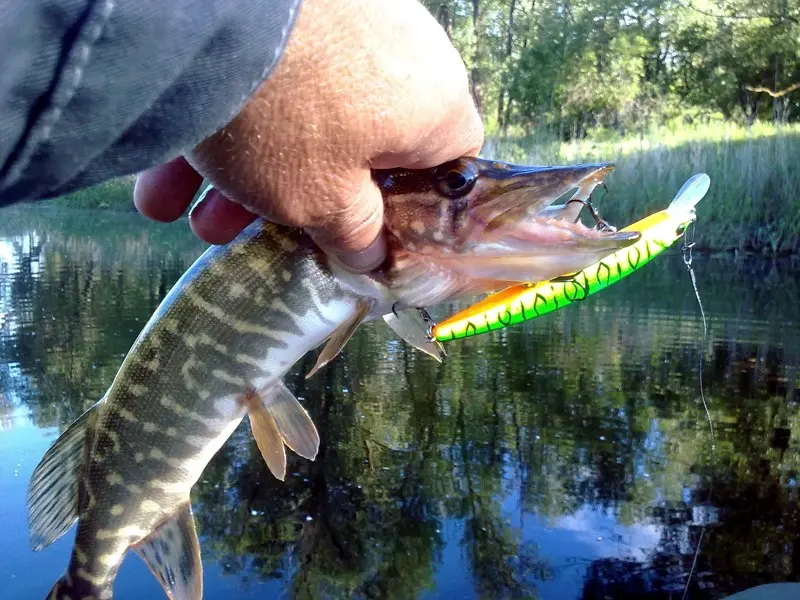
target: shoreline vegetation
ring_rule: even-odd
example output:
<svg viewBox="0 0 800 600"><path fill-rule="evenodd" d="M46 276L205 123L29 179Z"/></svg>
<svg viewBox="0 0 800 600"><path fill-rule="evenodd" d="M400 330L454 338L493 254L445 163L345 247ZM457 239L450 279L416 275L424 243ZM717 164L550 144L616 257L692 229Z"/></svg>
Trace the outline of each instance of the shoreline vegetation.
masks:
<svg viewBox="0 0 800 600"><path fill-rule="evenodd" d="M779 255L800 254L800 153L800 124L775 125L758 122L749 127L727 122L713 122L699 125L663 127L635 136L623 137L603 129L579 141L560 142L544 134L488 136L482 155L487 157L527 164L568 164L609 161L617 167L605 180L609 191L597 190L593 198L602 215L615 225L624 226L648 214L665 208L684 181L697 172L707 172L712 180L711 190L698 206L697 243L701 250ZM130 212L135 210L132 201L133 177L124 177L59 198L45 201L42 205L54 207Z"/></svg>
<svg viewBox="0 0 800 600"><path fill-rule="evenodd" d="M608 194L598 189L594 199L603 217L619 227L665 207L683 183L696 172L709 173L712 189L698 207L696 239L699 250L800 256L800 51L800 0L782 0L778 3L738 0L724 2L669 0L634 2L610 0L567 1L563 0L422 0L463 58L469 77L470 93L487 129L487 139L482 156L524 164L573 164L583 162L614 162L617 169L606 178ZM48 203L87 209L133 210L131 199L132 178L128 177Z"/></svg>
<svg viewBox="0 0 800 600"><path fill-rule="evenodd" d="M134 175L118 178L81 190L60 197L24 204L30 206L43 206L76 209L98 209L122 212L135 212L133 201L133 190L135 179Z"/></svg>

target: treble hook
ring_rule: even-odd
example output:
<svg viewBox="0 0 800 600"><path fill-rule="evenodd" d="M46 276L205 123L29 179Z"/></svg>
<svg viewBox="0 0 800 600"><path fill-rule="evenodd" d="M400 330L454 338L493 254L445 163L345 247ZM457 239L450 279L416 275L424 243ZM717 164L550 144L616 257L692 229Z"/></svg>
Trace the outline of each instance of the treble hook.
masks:
<svg viewBox="0 0 800 600"><path fill-rule="evenodd" d="M429 339L429 340L433 340L433 331L436 325L436 323L424 307L415 307L423 321L427 326L426 333Z"/></svg>
<svg viewBox="0 0 800 600"><path fill-rule="evenodd" d="M603 219L591 201L591 199L573 198L568 201L567 204L574 202L581 203L589 212L596 224L596 228L600 231L607 232L616 232L617 228L613 226Z"/></svg>

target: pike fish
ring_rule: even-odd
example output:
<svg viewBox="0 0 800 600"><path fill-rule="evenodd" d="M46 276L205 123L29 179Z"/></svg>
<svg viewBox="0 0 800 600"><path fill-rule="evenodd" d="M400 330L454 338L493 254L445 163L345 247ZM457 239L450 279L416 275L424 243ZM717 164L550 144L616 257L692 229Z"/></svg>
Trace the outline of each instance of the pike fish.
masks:
<svg viewBox="0 0 800 600"><path fill-rule="evenodd" d="M575 198L584 198L612 167L606 164L563 167L525 167L466 157L432 169L375 171L374 178L383 193L390 252L386 263L370 274L354 275L320 252L302 231L256 220L230 244L209 248L174 285L135 341L104 396L64 431L36 468L27 492L31 546L39 550L60 537L77 521L77 532L66 573L52 586L49 600L110 599L117 571L129 547L141 556L170 599L202 599L202 566L189 493L209 461L246 416L269 470L281 480L286 475L285 447L313 461L320 438L307 412L282 382L283 375L307 352L327 341L311 374L334 358L363 321L383 317L401 338L440 360L441 348L429 338L417 308L459 297L497 290L512 283L546 279L578 270L639 239L636 232L600 232L572 222L575 206L552 207L553 202L576 188Z"/></svg>

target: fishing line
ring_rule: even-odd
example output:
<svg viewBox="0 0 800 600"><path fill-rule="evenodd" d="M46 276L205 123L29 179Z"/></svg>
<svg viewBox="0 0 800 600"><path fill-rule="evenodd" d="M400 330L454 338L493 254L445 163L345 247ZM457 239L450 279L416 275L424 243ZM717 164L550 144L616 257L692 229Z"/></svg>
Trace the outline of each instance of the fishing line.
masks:
<svg viewBox="0 0 800 600"><path fill-rule="evenodd" d="M692 251L695 245L694 237L695 235L695 223L693 222L688 229L684 236L684 243L682 247L683 257L684 262L690 277L693 289L700 311L703 327L703 340L706 344L708 340L708 331L706 315L704 309L697 285L695 274L692 266L693 260ZM710 431L711 441L711 451L714 452L715 448L715 436L713 424L704 393L703 375L702 371L703 361L702 347L700 347L698 353L699 366L698 369L698 376L701 401L706 415Z"/></svg>
<svg viewBox="0 0 800 600"><path fill-rule="evenodd" d="M692 251L695 245L695 223L693 222L684 235L682 250L683 260L689 274L696 300L699 308L703 326L703 343L708 344L708 330L706 316L697 285L696 279L692 264L693 260ZM709 491L707 501L710 506L713 496L715 445L715 434L713 424L704 393L703 374L703 346L698 346L698 374L700 397L706 416L710 433L711 445L710 449L711 461L711 476L709 484ZM682 600L687 598L689 587L697 565L706 529L705 522L701 529L689 574L683 591Z"/></svg>

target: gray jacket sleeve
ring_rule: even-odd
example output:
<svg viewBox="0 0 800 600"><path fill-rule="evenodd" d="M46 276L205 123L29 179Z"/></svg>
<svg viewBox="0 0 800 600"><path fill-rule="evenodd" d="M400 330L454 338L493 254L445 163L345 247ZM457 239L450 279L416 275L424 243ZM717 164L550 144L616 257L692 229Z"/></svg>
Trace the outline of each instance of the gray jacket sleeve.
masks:
<svg viewBox="0 0 800 600"><path fill-rule="evenodd" d="M291 30L301 0L5 0L0 3L0 206L21 200L53 197L121 175L135 173L180 155L227 123L275 66Z"/></svg>

